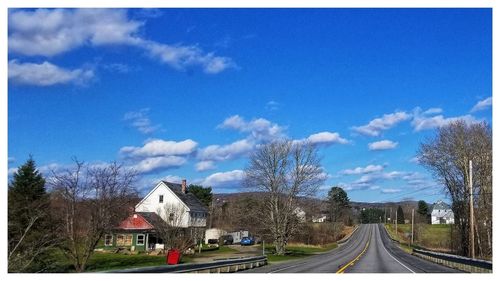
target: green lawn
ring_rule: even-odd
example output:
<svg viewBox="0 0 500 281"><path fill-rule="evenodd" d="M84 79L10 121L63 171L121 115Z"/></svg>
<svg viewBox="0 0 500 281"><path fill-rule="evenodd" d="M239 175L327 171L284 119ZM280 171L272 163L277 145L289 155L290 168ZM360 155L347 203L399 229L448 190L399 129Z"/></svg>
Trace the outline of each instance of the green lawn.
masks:
<svg viewBox="0 0 500 281"><path fill-rule="evenodd" d="M157 255L136 254L132 255L127 255L119 253L105 253L95 252L90 259L86 267L86 272L105 271L110 270L131 268L153 266L165 265L166 257L163 255L155 256ZM208 250L208 248L202 249L201 254L197 253L193 255L182 255L181 263L188 263L192 261L194 257L199 257L223 253L228 253L237 252L237 251L223 245L222 247ZM54 268L51 272L74 272L73 266L71 264L62 253L59 252L54 254L56 261L54 264Z"/></svg>
<svg viewBox="0 0 500 281"><path fill-rule="evenodd" d="M287 246L287 252L285 256L280 256L272 254L274 251L274 246L267 246L265 251L271 254L267 254L268 262L270 263L281 262L289 260L297 259L328 251L334 249L338 246L336 243L332 243L324 246L302 245L293 245Z"/></svg>
<svg viewBox="0 0 500 281"><path fill-rule="evenodd" d="M451 234L451 225L447 225L417 224L414 230L415 234L414 239L414 244L421 247L438 250L445 251L450 248ZM398 240L402 243L407 244L411 241L411 224L398 225L398 235L396 236L395 232L395 228L394 224L386 224L386 228L392 238Z"/></svg>

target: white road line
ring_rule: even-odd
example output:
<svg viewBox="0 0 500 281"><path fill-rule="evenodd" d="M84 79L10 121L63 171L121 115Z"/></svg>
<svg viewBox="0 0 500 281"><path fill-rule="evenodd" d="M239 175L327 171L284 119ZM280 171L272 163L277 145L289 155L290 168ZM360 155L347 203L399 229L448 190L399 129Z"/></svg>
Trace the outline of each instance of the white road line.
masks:
<svg viewBox="0 0 500 281"><path fill-rule="evenodd" d="M408 267L398 260L393 256L392 256L386 248L381 238L382 244L382 246L389 256L399 263L401 265L411 272L412 273L416 273Z"/></svg>
<svg viewBox="0 0 500 281"><path fill-rule="evenodd" d="M273 271L267 272L270 273L274 273L278 272L291 268L299 266L306 264L307 263L300 263L302 264L292 265L287 267L281 268Z"/></svg>

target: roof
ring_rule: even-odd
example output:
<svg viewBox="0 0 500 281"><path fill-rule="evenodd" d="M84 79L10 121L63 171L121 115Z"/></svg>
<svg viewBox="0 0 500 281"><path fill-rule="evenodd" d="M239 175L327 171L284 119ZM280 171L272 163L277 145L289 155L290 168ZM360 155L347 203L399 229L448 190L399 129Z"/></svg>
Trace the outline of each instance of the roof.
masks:
<svg viewBox="0 0 500 281"><path fill-rule="evenodd" d="M191 211L198 212L208 212L208 210L207 209L199 199L191 193L183 193L182 190L182 185L177 183L173 183L165 181L161 181L165 184L172 190L175 194Z"/></svg>
<svg viewBox="0 0 500 281"><path fill-rule="evenodd" d="M154 229L154 223L153 225L154 219L156 219L160 217L155 213L151 213L141 212L139 213L135 213L131 215L121 222L118 227L119 229L132 230L143 230Z"/></svg>
<svg viewBox="0 0 500 281"><path fill-rule="evenodd" d="M438 200L433 206L432 210L447 210L451 209L449 205L445 203L441 200Z"/></svg>

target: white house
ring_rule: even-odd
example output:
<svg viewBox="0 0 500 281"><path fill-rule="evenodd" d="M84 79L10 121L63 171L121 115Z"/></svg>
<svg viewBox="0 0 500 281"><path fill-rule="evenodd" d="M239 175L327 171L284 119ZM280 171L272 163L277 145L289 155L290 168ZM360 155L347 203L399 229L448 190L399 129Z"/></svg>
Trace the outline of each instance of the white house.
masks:
<svg viewBox="0 0 500 281"><path fill-rule="evenodd" d="M206 223L208 212L204 205L192 194L187 192L186 179L180 184L163 181L159 182L135 207L134 213L132 214L123 221L110 233L105 234L103 244L105 249L128 248L132 251L150 251L164 248L164 241L158 235L155 228L155 222L162 220L177 227L189 228L192 237L202 237Z"/></svg>
<svg viewBox="0 0 500 281"><path fill-rule="evenodd" d="M323 214L319 216L313 216L312 218L312 222L315 223L322 223L326 222L327 218L327 215L325 214Z"/></svg>
<svg viewBox="0 0 500 281"><path fill-rule="evenodd" d="M449 205L445 203L441 200L439 200L433 205L431 215L431 223L434 224L454 224L454 214Z"/></svg>
<svg viewBox="0 0 500 281"><path fill-rule="evenodd" d="M305 222L306 220L306 213L302 208L298 207L296 207L293 212L296 215L300 222Z"/></svg>
<svg viewBox="0 0 500 281"><path fill-rule="evenodd" d="M165 221L180 227L206 227L206 223L208 212L205 206L192 194L187 192L186 180L183 180L181 184L161 181L135 206L135 212L152 212L156 213Z"/></svg>

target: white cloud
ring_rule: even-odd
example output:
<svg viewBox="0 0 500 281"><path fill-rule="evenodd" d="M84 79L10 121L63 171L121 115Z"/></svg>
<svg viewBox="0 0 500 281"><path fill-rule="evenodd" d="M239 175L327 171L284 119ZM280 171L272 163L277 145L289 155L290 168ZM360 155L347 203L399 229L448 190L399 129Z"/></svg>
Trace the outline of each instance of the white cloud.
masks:
<svg viewBox="0 0 500 281"><path fill-rule="evenodd" d="M400 111L390 114L384 114L383 117L374 119L370 121L367 125L355 127L351 128L355 131L361 134L369 136L379 136L383 130L387 130L391 128L401 122L410 119L411 115L405 112Z"/></svg>
<svg viewBox="0 0 500 281"><path fill-rule="evenodd" d="M401 189L394 189L388 188L390 189L383 189L382 188L381 193L386 194L398 193L401 192Z"/></svg>
<svg viewBox="0 0 500 281"><path fill-rule="evenodd" d="M349 141L341 137L338 133L326 132L321 132L319 133L313 134L308 137L306 140L312 144L331 144L336 143L345 144L349 143L347 142Z"/></svg>
<svg viewBox="0 0 500 281"><path fill-rule="evenodd" d="M429 109L424 112L423 113L423 114L430 115L442 113L443 110L440 108L431 108Z"/></svg>
<svg viewBox="0 0 500 281"><path fill-rule="evenodd" d="M187 160L185 157L173 156L161 156L157 157L152 157L146 158L133 165L128 167L135 170L140 174L145 174L162 170L179 167L185 164Z"/></svg>
<svg viewBox="0 0 500 281"><path fill-rule="evenodd" d="M373 142L368 144L369 150L385 150L397 148L398 142L394 142L389 140L383 140L381 141Z"/></svg>
<svg viewBox="0 0 500 281"><path fill-rule="evenodd" d="M421 114L421 109L417 107L414 111L413 118L411 124L416 132L420 131L437 128L447 125L458 120L462 120L469 124L475 123L480 122L471 115L466 115L455 117L446 118L442 115L430 116L426 116L425 114Z"/></svg>
<svg viewBox="0 0 500 281"><path fill-rule="evenodd" d="M491 107L492 103L492 97L490 97L476 103L472 109L471 108L470 112L474 112L484 110L490 107Z"/></svg>
<svg viewBox="0 0 500 281"><path fill-rule="evenodd" d="M371 173L375 172L379 172L383 170L385 168L381 165L369 165L365 167L357 167L353 169L347 169L340 172L341 174L348 175L355 175Z"/></svg>
<svg viewBox="0 0 500 281"><path fill-rule="evenodd" d="M417 156L413 157L408 161L411 163L413 163L418 164L419 162L419 157Z"/></svg>
<svg viewBox="0 0 500 281"><path fill-rule="evenodd" d="M140 132L144 134L150 134L154 132L159 129L162 125L152 125L148 115L149 113L149 108L145 108L138 111L127 112L124 116L124 121L129 121L131 126L135 128Z"/></svg>
<svg viewBox="0 0 500 281"><path fill-rule="evenodd" d="M374 189L378 189L378 182L386 180L395 180L400 179L410 173L395 171L384 173L380 172L376 172L365 174L358 179L350 183L342 183L339 185L345 186L347 190L355 190Z"/></svg>
<svg viewBox="0 0 500 281"><path fill-rule="evenodd" d="M249 137L257 141L271 141L285 136L284 132L285 128L278 125L267 120L263 118L254 119L248 122L238 115L235 115L225 119L223 123L217 126L218 128L227 129L231 129L239 131L243 133L249 133Z"/></svg>
<svg viewBox="0 0 500 281"><path fill-rule="evenodd" d="M18 169L17 167L15 168L9 168L8 171L8 177L12 177L17 171Z"/></svg>
<svg viewBox="0 0 500 281"><path fill-rule="evenodd" d="M245 172L241 170L234 170L232 171L215 173L209 176L203 180L202 184L203 186L220 187L234 186L236 187L242 183L240 182L244 179L245 175Z"/></svg>
<svg viewBox="0 0 500 281"><path fill-rule="evenodd" d="M46 61L40 64L32 63L20 63L16 60L10 60L8 64L8 77L13 83L40 86L49 86L57 84L67 84L71 83L78 84L82 84L94 77L93 70L77 69L72 70L59 67Z"/></svg>
<svg viewBox="0 0 500 281"><path fill-rule="evenodd" d="M127 10L117 9L37 9L33 11L17 10L9 14L9 36L8 41L9 51L30 56L54 56L85 45L98 46L102 45L135 44L137 40L136 34L143 23L127 19Z"/></svg>
<svg viewBox="0 0 500 281"><path fill-rule="evenodd" d="M212 53L206 53L197 46L188 46L163 44L151 41L142 41L139 45L147 51L150 56L178 70L184 70L191 66L201 66L206 74L216 74L225 70L225 69L237 67L230 58L217 56Z"/></svg>
<svg viewBox="0 0 500 281"><path fill-rule="evenodd" d="M197 163L196 164L196 171L200 172L210 170L212 170L216 168L215 163L212 161L201 161Z"/></svg>
<svg viewBox="0 0 500 281"><path fill-rule="evenodd" d="M275 101L271 100L272 101L267 102L265 108L266 110L271 111L275 111L279 109L280 107L280 103L279 103Z"/></svg>
<svg viewBox="0 0 500 281"><path fill-rule="evenodd" d="M10 52L28 56L44 56L48 57L58 55L83 46L91 46L122 45L135 47L146 51L149 56L178 70L184 70L189 67L198 66L202 68L205 73L215 74L229 68L236 67L235 63L228 57L217 56L211 52L205 52L196 45L170 45L144 39L139 36L140 30L144 22L129 19L125 9L37 9L33 11L17 10L9 13L9 31L8 44Z"/></svg>
<svg viewBox="0 0 500 281"><path fill-rule="evenodd" d="M219 146L221 145L211 145L198 151L198 158L204 160L220 161L233 159L237 157L248 153L254 149L255 143L247 139L243 139L232 143L227 145Z"/></svg>
<svg viewBox="0 0 500 281"><path fill-rule="evenodd" d="M144 146L140 147L127 146L120 149L120 153L128 157L144 158L148 157L167 156L174 156L187 155L193 153L197 147L197 143L191 139L187 139L183 141L178 142L172 141L167 141L159 139L153 139L146 142Z"/></svg>

